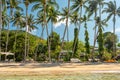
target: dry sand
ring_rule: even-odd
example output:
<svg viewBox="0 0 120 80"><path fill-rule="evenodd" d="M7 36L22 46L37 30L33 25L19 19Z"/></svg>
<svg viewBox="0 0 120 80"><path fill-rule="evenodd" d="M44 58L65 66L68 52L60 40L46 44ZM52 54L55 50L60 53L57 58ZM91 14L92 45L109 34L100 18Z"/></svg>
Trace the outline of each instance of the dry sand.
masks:
<svg viewBox="0 0 120 80"><path fill-rule="evenodd" d="M54 63L25 63L27 64L23 63L0 63L0 75L4 76L5 75L63 75L70 74L89 73L120 73L120 63L98 63L100 64L96 63L60 63L62 64Z"/></svg>

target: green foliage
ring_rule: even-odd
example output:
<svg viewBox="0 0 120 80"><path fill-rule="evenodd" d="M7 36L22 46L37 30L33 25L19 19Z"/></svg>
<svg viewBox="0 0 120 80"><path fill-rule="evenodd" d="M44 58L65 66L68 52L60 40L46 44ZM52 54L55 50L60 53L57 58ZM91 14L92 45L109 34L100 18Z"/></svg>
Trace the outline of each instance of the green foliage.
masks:
<svg viewBox="0 0 120 80"><path fill-rule="evenodd" d="M104 38L104 45L108 52L112 52L113 50L114 36L115 38L115 42L118 42L117 36L110 32L106 32L103 34Z"/></svg>
<svg viewBox="0 0 120 80"><path fill-rule="evenodd" d="M52 52L54 50L56 50L57 46L60 45L60 37L56 32L52 32L49 37L51 45L50 44L51 48Z"/></svg>
<svg viewBox="0 0 120 80"><path fill-rule="evenodd" d="M75 28L74 31L74 38L73 47L72 51L73 49L73 56L71 57L76 57L78 48L78 28Z"/></svg>
<svg viewBox="0 0 120 80"><path fill-rule="evenodd" d="M106 51L105 51L102 57L102 60L105 61L110 60L112 57L111 53L110 53Z"/></svg>
<svg viewBox="0 0 120 80"><path fill-rule="evenodd" d="M98 50L100 57L101 60L103 55L104 49L103 36L102 29L103 28L99 27L99 31L98 40Z"/></svg>
<svg viewBox="0 0 120 80"><path fill-rule="evenodd" d="M16 31L10 31L9 35L8 50L10 52L15 53L16 62L17 61L21 61L23 58L24 52L24 48L25 46L24 47L25 37L25 32L23 31L17 31L17 36L16 37L17 41L16 39L16 46L15 43L15 37ZM38 45L39 39L39 38L30 34L28 34L29 38L29 43L30 41L29 48L29 54L34 54L34 51L37 45ZM7 37L6 34L7 36L7 30L3 30L2 33L2 52L6 51L5 50L6 41ZM32 57L33 59L33 56Z"/></svg>
<svg viewBox="0 0 120 80"><path fill-rule="evenodd" d="M90 54L90 50L89 39L89 34L88 33L86 23L85 25L85 42L86 54L86 60L88 60L88 55Z"/></svg>
<svg viewBox="0 0 120 80"><path fill-rule="evenodd" d="M117 46L120 47L120 43L118 43Z"/></svg>

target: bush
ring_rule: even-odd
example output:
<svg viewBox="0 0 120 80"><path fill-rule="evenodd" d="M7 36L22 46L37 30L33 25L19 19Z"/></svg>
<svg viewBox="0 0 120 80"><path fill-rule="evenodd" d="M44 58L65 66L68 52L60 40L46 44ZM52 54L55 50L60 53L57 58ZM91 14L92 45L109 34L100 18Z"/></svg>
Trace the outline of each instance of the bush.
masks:
<svg viewBox="0 0 120 80"><path fill-rule="evenodd" d="M110 54L112 53L105 52L102 57L102 60L105 61L111 60L112 55Z"/></svg>

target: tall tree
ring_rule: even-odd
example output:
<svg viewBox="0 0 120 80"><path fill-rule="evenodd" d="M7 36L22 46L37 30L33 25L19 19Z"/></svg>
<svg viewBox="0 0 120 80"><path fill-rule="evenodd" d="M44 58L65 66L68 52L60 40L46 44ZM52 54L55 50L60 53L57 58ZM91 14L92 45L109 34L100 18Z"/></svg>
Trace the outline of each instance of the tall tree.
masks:
<svg viewBox="0 0 120 80"><path fill-rule="evenodd" d="M50 9L50 5L51 7L56 6L56 1L54 0L37 0L37 3L33 6L32 10L35 11L33 10L38 10L38 14L43 13L44 14L43 19L44 23L43 23L46 29L47 35L48 36L49 36L49 34L47 22L47 17L48 13L47 12L49 7ZM51 63L51 59L50 48L50 41L48 37L48 47L49 60Z"/></svg>
<svg viewBox="0 0 120 80"><path fill-rule="evenodd" d="M89 40L89 36L87 28L87 21L91 21L90 20L88 17L87 18L85 14L84 17L80 20L82 20L82 23L84 23L85 32L84 36L85 34L85 43L86 55L86 60L88 60L90 52L90 47Z"/></svg>
<svg viewBox="0 0 120 80"><path fill-rule="evenodd" d="M15 32L15 39L13 49L16 54L16 43L17 37L17 33L20 28L22 28L23 22L23 14L18 11L15 11L14 16L13 14L14 18L12 18L11 22L13 23L13 27L14 26L17 28Z"/></svg>
<svg viewBox="0 0 120 80"><path fill-rule="evenodd" d="M8 45L9 39L9 34L10 20L12 18L14 18L14 16L13 16L15 11L18 10L19 11L23 11L23 9L18 5L21 3L20 0L6 0L7 2L7 11L11 10L10 11L10 13L8 15L10 16L8 22L7 36L6 45L6 51L5 52L9 51L8 50L8 47L9 43Z"/></svg>
<svg viewBox="0 0 120 80"><path fill-rule="evenodd" d="M72 57L76 57L73 55L75 55L77 51L78 39L78 33L79 35L78 31L80 31L78 29L80 20L81 20L78 13L77 12L73 12L70 16L71 24L72 22L75 26L74 33L74 39L72 51L73 53L72 52Z"/></svg>
<svg viewBox="0 0 120 80"><path fill-rule="evenodd" d="M63 8L62 11L64 12L61 13L62 19L61 17L60 21L65 20L66 20L66 23L63 35L62 40L61 47L61 51L63 48L64 39L65 37L67 31L67 41L69 41L69 34L68 30L69 32L68 27L68 22L70 14L70 0L68 0L68 7ZM60 53L59 55L59 60L60 58Z"/></svg>
<svg viewBox="0 0 120 80"><path fill-rule="evenodd" d="M1 3L2 5L2 0L0 0L0 62L1 60L1 35L2 23L2 7Z"/></svg>
<svg viewBox="0 0 120 80"><path fill-rule="evenodd" d="M78 44L78 28L75 28L74 31L74 38L73 47L74 51L72 52L75 54L72 54L72 57L75 57L73 58L77 57ZM75 45L75 43L76 43L76 44ZM74 48L75 48L75 49L74 50Z"/></svg>
<svg viewBox="0 0 120 80"><path fill-rule="evenodd" d="M72 11L77 13L81 15L77 16L79 17L79 19L82 17L82 10L84 6L85 8L85 2L86 4L87 0L71 0L73 3L71 7L71 9ZM79 24L78 31L78 35L79 35L81 24L81 20L80 20L76 20L79 22L78 26ZM77 43L76 39L74 44L76 45ZM73 48L73 51L75 51L75 45ZM73 52L73 54L74 54L74 53Z"/></svg>
<svg viewBox="0 0 120 80"><path fill-rule="evenodd" d="M88 1L88 3L89 5L86 10L88 11L88 15L89 17L93 15L94 13L94 20L95 18L94 22L95 20L95 25L93 29L94 29L94 39L92 53L92 57L94 60L94 49L96 45L96 42L98 34L98 30L97 25L98 27L96 20L98 7L99 7L99 11L101 11L101 6L103 6L104 2L103 1L105 0L96 0L98 1L94 0L92 0ZM101 14L99 15L101 16ZM101 18L102 17L100 17L100 18Z"/></svg>
<svg viewBox="0 0 120 80"><path fill-rule="evenodd" d="M26 30L25 39L25 50L24 57L24 61L26 61L26 55L28 54L27 51L27 45L28 43L27 38L27 34L28 30L27 32L28 28L28 7L30 3L34 2L34 0L23 0L26 8L26 20L25 18L26 22L26 28L25 32Z"/></svg>
<svg viewBox="0 0 120 80"><path fill-rule="evenodd" d="M28 28L27 32L30 33L32 30L37 29L38 29L36 25L35 24L35 20L33 15L31 13L28 17ZM30 41L28 40L30 40L28 35L27 40L27 51L26 55L28 59L29 55L28 57L29 53L30 44L29 46L30 42L29 44ZM22 27L23 29L26 25L26 21L24 21ZM24 18L24 20L25 20L25 19Z"/></svg>
<svg viewBox="0 0 120 80"><path fill-rule="evenodd" d="M106 8L102 11L108 13L108 16L106 20L107 21L113 16L112 20L113 18L113 32L115 35L115 31L116 21L116 17L117 15L120 16L120 7L118 8L117 9L116 1L115 0L113 1L108 2L110 3L105 3L107 4L107 8ZM115 40L116 42L115 38L116 39L114 35L113 48L113 57L115 57L116 53L116 45Z"/></svg>

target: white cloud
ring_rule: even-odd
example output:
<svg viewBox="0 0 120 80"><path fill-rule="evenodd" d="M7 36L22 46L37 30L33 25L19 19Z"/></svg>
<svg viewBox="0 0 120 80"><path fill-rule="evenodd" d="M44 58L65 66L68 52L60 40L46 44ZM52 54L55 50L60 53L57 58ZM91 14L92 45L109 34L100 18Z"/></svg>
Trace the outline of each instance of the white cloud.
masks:
<svg viewBox="0 0 120 80"><path fill-rule="evenodd" d="M30 32L28 32L34 35L37 35L37 29L35 29Z"/></svg>
<svg viewBox="0 0 120 80"><path fill-rule="evenodd" d="M120 28L116 28L116 32L115 30L116 33L120 33Z"/></svg>
<svg viewBox="0 0 120 80"><path fill-rule="evenodd" d="M62 25L66 25L66 18L64 21L60 21L54 24L55 29L56 28L61 26ZM68 27L70 24L70 19L68 19ZM58 16L57 21L62 17L60 16Z"/></svg>
<svg viewBox="0 0 120 80"><path fill-rule="evenodd" d="M115 31L115 33L120 33L120 28L116 28ZM109 31L112 32L113 32L113 30Z"/></svg>

